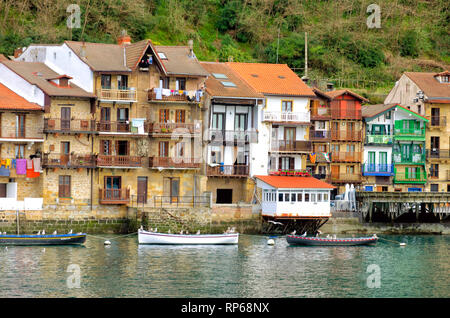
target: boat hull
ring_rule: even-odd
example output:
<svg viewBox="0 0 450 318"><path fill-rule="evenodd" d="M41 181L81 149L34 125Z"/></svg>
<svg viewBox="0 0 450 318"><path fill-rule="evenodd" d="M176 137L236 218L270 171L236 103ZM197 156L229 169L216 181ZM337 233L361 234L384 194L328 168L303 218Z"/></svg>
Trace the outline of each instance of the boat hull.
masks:
<svg viewBox="0 0 450 318"><path fill-rule="evenodd" d="M239 235L238 233L228 234L212 234L190 235L172 234L160 233L148 232L141 229L138 233L138 238L139 244L156 244L179 245L219 245L238 244Z"/></svg>
<svg viewBox="0 0 450 318"><path fill-rule="evenodd" d="M83 244L86 240L86 234L73 234L51 235L0 235L0 245L62 245Z"/></svg>
<svg viewBox="0 0 450 318"><path fill-rule="evenodd" d="M287 235L286 238L288 243L292 245L296 245L319 246L353 246L375 244L379 238L375 237L348 238L330 238L308 237L289 235Z"/></svg>

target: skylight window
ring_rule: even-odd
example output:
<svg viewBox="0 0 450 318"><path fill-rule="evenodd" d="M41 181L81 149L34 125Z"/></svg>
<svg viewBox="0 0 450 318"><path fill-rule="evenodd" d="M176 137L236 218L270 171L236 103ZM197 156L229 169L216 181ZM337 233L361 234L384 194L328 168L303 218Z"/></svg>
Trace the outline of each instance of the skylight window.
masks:
<svg viewBox="0 0 450 318"><path fill-rule="evenodd" d="M258 74L251 74L251 76L257 78L258 76Z"/></svg>
<svg viewBox="0 0 450 318"><path fill-rule="evenodd" d="M225 74L219 73L212 73L215 78L218 79L228 79L228 78Z"/></svg>
<svg viewBox="0 0 450 318"><path fill-rule="evenodd" d="M158 56L162 59L167 59L166 55L164 54L166 53L160 52L159 51Z"/></svg>
<svg viewBox="0 0 450 318"><path fill-rule="evenodd" d="M225 81L221 81L222 84L226 87L236 87L236 86L233 82Z"/></svg>

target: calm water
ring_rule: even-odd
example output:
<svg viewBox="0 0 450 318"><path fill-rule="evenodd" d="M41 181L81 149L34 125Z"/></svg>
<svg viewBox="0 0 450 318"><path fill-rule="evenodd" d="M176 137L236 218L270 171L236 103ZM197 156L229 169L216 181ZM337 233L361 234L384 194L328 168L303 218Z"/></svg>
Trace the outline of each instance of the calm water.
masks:
<svg viewBox="0 0 450 318"><path fill-rule="evenodd" d="M136 237L115 239L110 247L105 247L101 239L89 237L84 247L69 246L43 247L0 247L0 297L450 297L450 236L382 236L389 239L407 242L407 247L381 242L372 247L289 247L283 237L275 238L275 246L266 245L267 237L242 235L238 246L206 246L202 247L170 246L138 246ZM381 271L381 288L367 288L367 279L370 274L365 271L370 264L377 264ZM74 273L66 271L71 263L79 265L81 273L80 288L67 288L67 278Z"/></svg>

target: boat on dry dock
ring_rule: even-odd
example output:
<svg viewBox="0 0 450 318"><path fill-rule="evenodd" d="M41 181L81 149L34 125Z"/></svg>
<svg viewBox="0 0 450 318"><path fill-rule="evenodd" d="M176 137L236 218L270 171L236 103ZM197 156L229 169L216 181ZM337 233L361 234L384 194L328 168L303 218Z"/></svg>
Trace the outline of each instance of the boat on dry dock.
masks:
<svg viewBox="0 0 450 318"><path fill-rule="evenodd" d="M219 245L238 244L239 237L239 233L210 234L180 234L162 233L147 231L139 228L138 235L138 240L139 244L157 244L188 245L192 244L199 245Z"/></svg>

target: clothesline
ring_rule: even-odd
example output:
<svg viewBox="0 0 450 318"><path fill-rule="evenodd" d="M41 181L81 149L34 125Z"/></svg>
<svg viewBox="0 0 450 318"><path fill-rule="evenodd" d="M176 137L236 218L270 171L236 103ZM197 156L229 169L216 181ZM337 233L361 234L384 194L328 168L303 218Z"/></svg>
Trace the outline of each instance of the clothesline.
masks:
<svg viewBox="0 0 450 318"><path fill-rule="evenodd" d="M35 178L40 176L41 168L41 158L36 157L32 159L0 159L0 176L5 176L9 177L11 169L15 169L17 175L26 175L27 178Z"/></svg>

